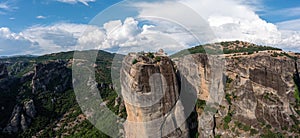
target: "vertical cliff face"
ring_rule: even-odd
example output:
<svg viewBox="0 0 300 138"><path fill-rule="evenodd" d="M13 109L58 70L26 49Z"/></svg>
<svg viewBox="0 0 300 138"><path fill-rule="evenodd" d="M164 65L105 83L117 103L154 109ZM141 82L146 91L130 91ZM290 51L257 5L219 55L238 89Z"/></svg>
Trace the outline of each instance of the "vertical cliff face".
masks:
<svg viewBox="0 0 300 138"><path fill-rule="evenodd" d="M32 93L35 93L39 91L47 91L62 92L71 87L71 72L67 67L67 62L61 61L54 61L56 62L51 62L44 64L37 64L34 69L34 73L31 84L32 86Z"/></svg>
<svg viewBox="0 0 300 138"><path fill-rule="evenodd" d="M217 111L218 107L224 96L224 84L225 62L221 56L209 56L205 54L194 54L192 55L185 56L175 60L178 72L181 77L181 91L184 93L193 93L197 94L198 104L196 105L198 132L199 137L215 137L215 115ZM202 101L207 101L202 105L202 109L199 109L199 103L200 99ZM191 106L196 104L190 104Z"/></svg>
<svg viewBox="0 0 300 138"><path fill-rule="evenodd" d="M183 57L175 60L178 71L182 77L181 82L181 90L188 85L188 91L195 91L199 101L206 101L203 103L199 102L202 109L196 108L198 119L197 118L198 132L200 137L212 137L216 136L233 137L239 137L282 136L295 136L299 135L299 122L300 118L299 113L299 87L300 83L299 78L299 61L289 56L281 56L277 57L271 56L271 53L262 52L251 55L235 56L230 55L225 58L227 62L202 54L195 54ZM222 62L226 64L222 71ZM225 83L225 77L227 78Z"/></svg>
<svg viewBox="0 0 300 138"><path fill-rule="evenodd" d="M184 109L179 97L179 86L172 61L168 57L162 56L153 57L142 54L130 54L124 59L121 71L121 79L122 95L124 98L127 114L127 121L125 128L126 137L134 138L135 137L189 137L187 125L185 121Z"/></svg>
<svg viewBox="0 0 300 138"><path fill-rule="evenodd" d="M220 110L219 118L218 121L220 125L218 129L219 132L231 137L238 136L236 132L244 132L243 136L254 136L257 134L267 134L274 133L281 134L285 136L295 136L296 129L300 127L297 120L299 120L299 114L294 111L299 110L296 104L295 96L297 83L294 78L297 73L297 65L295 60L288 57L273 57L263 53L259 53L251 56L237 57L227 58L227 75L230 81L227 81L226 94L227 100L223 100L224 108ZM241 127L231 131L225 130L221 127L225 124L222 118L228 116L233 120L226 123L230 128L237 126ZM245 130L242 128L248 128Z"/></svg>

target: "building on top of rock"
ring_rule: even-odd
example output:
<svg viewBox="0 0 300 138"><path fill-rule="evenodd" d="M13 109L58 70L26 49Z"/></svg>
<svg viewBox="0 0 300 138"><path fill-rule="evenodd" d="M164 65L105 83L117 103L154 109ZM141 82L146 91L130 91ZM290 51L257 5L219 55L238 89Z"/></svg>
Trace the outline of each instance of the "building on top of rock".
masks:
<svg viewBox="0 0 300 138"><path fill-rule="evenodd" d="M155 56L166 56L167 55L164 51L163 49L159 49L155 54Z"/></svg>

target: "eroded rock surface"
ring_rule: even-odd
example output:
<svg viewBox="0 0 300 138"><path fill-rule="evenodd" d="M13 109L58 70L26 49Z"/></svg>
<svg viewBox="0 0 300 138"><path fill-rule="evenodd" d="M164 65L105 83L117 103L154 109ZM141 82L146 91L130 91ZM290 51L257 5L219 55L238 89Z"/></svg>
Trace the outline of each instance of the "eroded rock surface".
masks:
<svg viewBox="0 0 300 138"><path fill-rule="evenodd" d="M185 120L184 108L181 101L179 99L179 85L172 62L167 56L161 56L155 59L144 55L139 55L131 54L124 59L121 71L121 77L122 95L124 98L127 114L127 122L125 126L125 136L129 138L148 137L189 137L188 128L187 124Z"/></svg>
<svg viewBox="0 0 300 138"><path fill-rule="evenodd" d="M26 130L31 123L32 119L36 116L36 111L33 100L30 100L23 103L24 104L17 105L15 106L10 120L6 127L3 130L3 132L8 133L15 133L21 130Z"/></svg>
<svg viewBox="0 0 300 138"><path fill-rule="evenodd" d="M34 73L35 71L34 76L33 75L31 86L32 84L32 93L36 93L38 91L45 91L62 92L66 90L72 86L71 81L71 70L67 68L67 62L61 61L57 61L53 62L49 62L45 64L38 64L35 66Z"/></svg>

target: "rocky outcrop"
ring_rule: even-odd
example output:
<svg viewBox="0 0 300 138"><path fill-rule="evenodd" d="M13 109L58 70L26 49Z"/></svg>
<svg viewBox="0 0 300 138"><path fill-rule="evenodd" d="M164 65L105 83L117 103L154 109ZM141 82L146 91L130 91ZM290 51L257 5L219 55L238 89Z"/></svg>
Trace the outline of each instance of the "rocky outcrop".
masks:
<svg viewBox="0 0 300 138"><path fill-rule="evenodd" d="M36 113L35 107L33 101L34 100L30 100L26 102L24 102L24 105L23 110L25 111L26 115L30 117L30 118L34 118L35 117L37 112Z"/></svg>
<svg viewBox="0 0 300 138"><path fill-rule="evenodd" d="M260 53L249 56L237 57L231 57L226 59L227 63L227 70L226 74L228 78L226 86L226 95L222 102L222 107L217 115L217 128L216 133L223 136L232 137L242 136L247 137L254 136L256 137L265 134L281 134L285 136L296 136L294 128L299 128L298 120L300 120L299 115L295 112L295 98L294 96L296 84L293 78L296 73L295 60L287 57L274 57L261 53ZM226 116L228 122L224 121ZM229 129L224 129L224 126Z"/></svg>
<svg viewBox="0 0 300 138"><path fill-rule="evenodd" d="M33 77L31 85L32 85L32 93L35 93L39 91L45 91L62 92L66 90L72 86L71 77L71 70L67 68L67 62L63 61L53 61L45 64L42 64L40 63L35 66L34 71L35 72Z"/></svg>
<svg viewBox="0 0 300 138"><path fill-rule="evenodd" d="M196 121L197 119L198 131L199 137L214 137L215 121L215 115L219 105L224 95L224 84L225 66L224 57L218 56L209 56L205 54L193 54L195 55L190 55L174 60L176 65L178 74L180 75L181 81L181 93L192 93L188 95L197 94L197 99L206 101L205 112L197 112ZM195 103L190 103L184 108L188 109L194 107ZM185 101L196 100L192 97L188 97ZM216 110L209 110L214 109Z"/></svg>
<svg viewBox="0 0 300 138"><path fill-rule="evenodd" d="M172 61L168 57L162 56L158 58L150 57L152 56L130 54L124 59L121 71L121 80L122 94L125 103L127 114L127 121L125 125L125 137L135 138L133 137L189 137L189 133L187 124L185 120L184 108L181 101L179 99L179 86Z"/></svg>
<svg viewBox="0 0 300 138"><path fill-rule="evenodd" d="M26 130L30 124L32 120L36 115L36 110L34 105L33 100L30 100L23 103L24 104L16 105L13 110L11 118L8 124L3 130L4 133L15 133L21 130Z"/></svg>
<svg viewBox="0 0 300 138"><path fill-rule="evenodd" d="M7 68L5 64L0 63L0 79L2 79L8 77L8 73Z"/></svg>
<svg viewBox="0 0 300 138"><path fill-rule="evenodd" d="M299 60L296 61L292 58L288 56L274 57L264 53L257 53L252 55L234 56L230 56L226 57L226 62L219 58L208 56L204 54L196 54L190 55L174 60L178 71L181 77L181 90L188 86L188 91L196 91L198 100L205 100L206 104L203 110L197 110L198 121L197 121L199 137L212 137L221 135L225 137L257 137L267 135L272 135L295 136L299 135L298 129L299 127L299 105L296 104L295 94L300 83L297 79L299 66ZM225 81L225 75L227 76L226 85L221 82ZM221 64L226 63L226 66ZM217 82L220 84L213 84Z"/></svg>

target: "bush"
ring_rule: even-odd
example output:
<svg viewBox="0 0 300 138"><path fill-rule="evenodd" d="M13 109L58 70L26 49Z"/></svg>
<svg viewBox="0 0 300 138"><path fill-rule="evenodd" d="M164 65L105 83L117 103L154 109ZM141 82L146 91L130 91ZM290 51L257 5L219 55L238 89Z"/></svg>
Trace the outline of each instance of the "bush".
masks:
<svg viewBox="0 0 300 138"><path fill-rule="evenodd" d="M255 129L250 129L250 135L252 136L259 133L258 132L256 129Z"/></svg>
<svg viewBox="0 0 300 138"><path fill-rule="evenodd" d="M230 105L232 104L231 101L231 94L226 93L225 97L227 101Z"/></svg>
<svg viewBox="0 0 300 138"><path fill-rule="evenodd" d="M160 62L161 61L161 57L157 56L155 57L155 61Z"/></svg>
<svg viewBox="0 0 300 138"><path fill-rule="evenodd" d="M227 125L231 120L231 116L230 115L226 115L228 116L224 117L224 121Z"/></svg>
<svg viewBox="0 0 300 138"><path fill-rule="evenodd" d="M246 125L244 125L242 129L245 131L248 131L252 128L250 126Z"/></svg>
<svg viewBox="0 0 300 138"><path fill-rule="evenodd" d="M223 128L226 130L230 128L229 127L228 124L224 124Z"/></svg>
<svg viewBox="0 0 300 138"><path fill-rule="evenodd" d="M139 62L138 61L137 59L136 59L135 58L132 62L133 65Z"/></svg>
<svg viewBox="0 0 300 138"><path fill-rule="evenodd" d="M197 99L196 104L196 108L204 109L204 108L206 105L206 101L205 100L201 100Z"/></svg>
<svg viewBox="0 0 300 138"><path fill-rule="evenodd" d="M153 59L155 57L153 53L149 52L148 55L148 57Z"/></svg>

